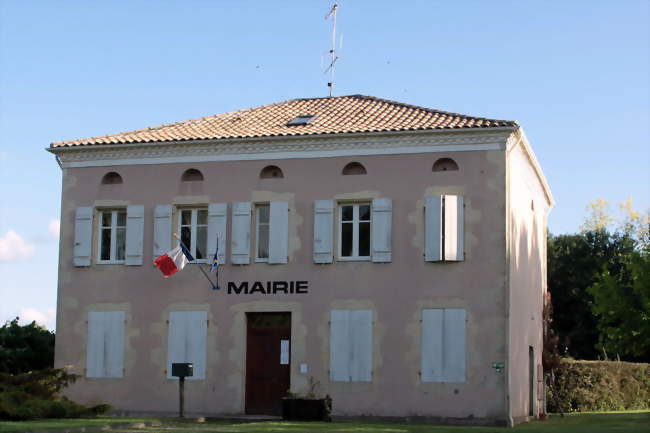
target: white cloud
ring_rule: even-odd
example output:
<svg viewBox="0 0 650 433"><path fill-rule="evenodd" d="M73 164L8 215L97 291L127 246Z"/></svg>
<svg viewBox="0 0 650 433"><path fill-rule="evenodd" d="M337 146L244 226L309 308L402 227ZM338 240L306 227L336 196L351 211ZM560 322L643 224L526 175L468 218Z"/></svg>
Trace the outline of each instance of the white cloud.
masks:
<svg viewBox="0 0 650 433"><path fill-rule="evenodd" d="M57 220L51 220L48 226L48 230L51 235L56 239L60 238L59 237L60 231L60 220L56 219Z"/></svg>
<svg viewBox="0 0 650 433"><path fill-rule="evenodd" d="M45 311L41 311L35 308L28 307L21 309L19 314L20 322L24 324L27 324L35 321L37 324L45 326L49 329L53 329L56 315L54 308L49 308Z"/></svg>
<svg viewBox="0 0 650 433"><path fill-rule="evenodd" d="M22 237L12 230L10 230L2 237L0 237L0 261L10 261L31 258L35 252L35 247L25 241Z"/></svg>

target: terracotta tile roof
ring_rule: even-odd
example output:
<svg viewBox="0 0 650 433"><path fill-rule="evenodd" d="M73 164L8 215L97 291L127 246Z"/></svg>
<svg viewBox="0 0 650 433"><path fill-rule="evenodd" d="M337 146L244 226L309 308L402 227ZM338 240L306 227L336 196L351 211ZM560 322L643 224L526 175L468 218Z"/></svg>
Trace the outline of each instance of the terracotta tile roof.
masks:
<svg viewBox="0 0 650 433"><path fill-rule="evenodd" d="M457 129L505 127L517 127L517 122L476 117L430 109L364 95L349 95L351 96L297 99L180 122L133 131L88 138L63 141L52 143L52 147L64 147L90 145L163 142L191 140L204 140L282 136L315 135L319 134L446 129ZM301 115L314 115L313 119L306 125L288 126L288 122Z"/></svg>

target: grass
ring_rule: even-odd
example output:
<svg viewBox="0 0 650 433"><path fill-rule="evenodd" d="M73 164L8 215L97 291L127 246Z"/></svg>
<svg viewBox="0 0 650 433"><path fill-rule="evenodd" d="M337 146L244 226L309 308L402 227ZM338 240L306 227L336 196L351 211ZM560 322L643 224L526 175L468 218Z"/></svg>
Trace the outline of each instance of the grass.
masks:
<svg viewBox="0 0 650 433"><path fill-rule="evenodd" d="M650 411L626 411L615 412L569 414L562 417L553 414L547 421L535 421L521 424L513 429L502 427L439 426L425 425L365 423L350 422L316 423L290 422L265 422L241 424L235 424L228 422L208 422L204 423L180 422L174 419L128 418L67 419L14 422L0 421L0 433L36 432L34 431L77 429L84 427L97 427L110 426L110 432L131 433L430 433L503 433L507 432L542 433L650 433Z"/></svg>

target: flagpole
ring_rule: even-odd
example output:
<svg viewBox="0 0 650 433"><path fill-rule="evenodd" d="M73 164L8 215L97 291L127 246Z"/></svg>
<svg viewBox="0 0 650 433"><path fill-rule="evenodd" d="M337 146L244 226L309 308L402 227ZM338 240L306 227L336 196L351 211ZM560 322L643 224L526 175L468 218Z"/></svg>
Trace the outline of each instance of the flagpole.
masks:
<svg viewBox="0 0 650 433"><path fill-rule="evenodd" d="M199 263L191 263L191 262L188 264L192 264L199 265L198 268L203 274L210 283L213 290L216 290L215 285L209 277L205 270L201 267ZM186 250L188 248L183 244L181 239L179 235L177 233L173 233L173 235Z"/></svg>

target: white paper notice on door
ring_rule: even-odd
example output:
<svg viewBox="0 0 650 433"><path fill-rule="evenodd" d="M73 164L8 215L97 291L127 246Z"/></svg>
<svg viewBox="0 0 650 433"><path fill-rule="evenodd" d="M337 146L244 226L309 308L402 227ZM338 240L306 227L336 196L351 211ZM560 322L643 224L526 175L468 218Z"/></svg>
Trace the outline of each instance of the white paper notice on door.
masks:
<svg viewBox="0 0 650 433"><path fill-rule="evenodd" d="M290 341L288 340L281 340L281 345L280 364L283 365L288 365L289 363L290 355L289 357L290 351Z"/></svg>

